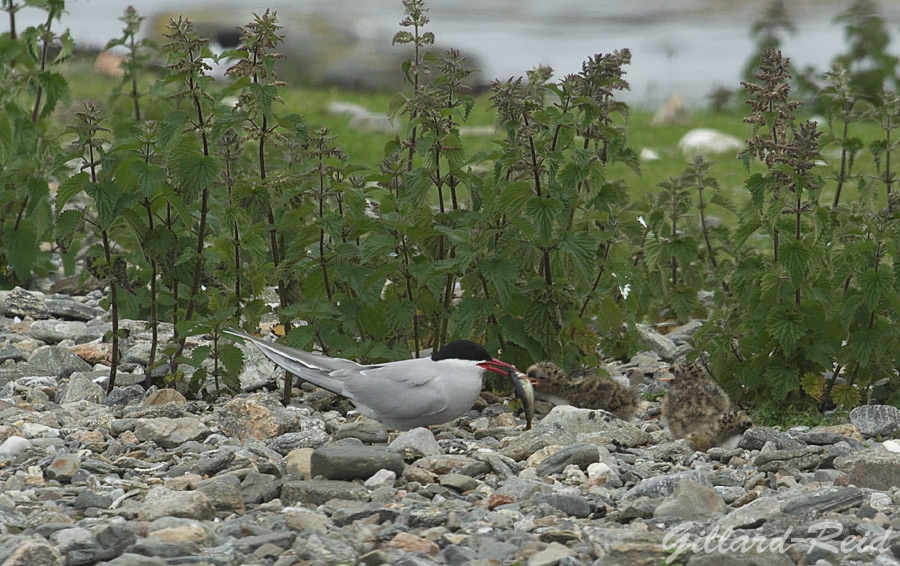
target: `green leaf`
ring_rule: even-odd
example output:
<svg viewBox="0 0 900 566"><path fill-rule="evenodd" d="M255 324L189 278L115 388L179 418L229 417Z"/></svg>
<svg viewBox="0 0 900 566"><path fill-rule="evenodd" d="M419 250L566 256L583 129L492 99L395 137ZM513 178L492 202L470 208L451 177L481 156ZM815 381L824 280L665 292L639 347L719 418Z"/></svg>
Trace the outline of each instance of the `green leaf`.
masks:
<svg viewBox="0 0 900 566"><path fill-rule="evenodd" d="M87 186L87 192L94 200L96 204L98 215L98 223L101 230L107 230L118 217L120 198L124 195L116 182L106 180L99 183L89 183Z"/></svg>
<svg viewBox="0 0 900 566"><path fill-rule="evenodd" d="M553 199L541 197L533 196L526 202L525 211L528 217L536 223L538 231L538 240L542 245L549 246L552 235L554 232L554 220L561 211L562 207L561 203Z"/></svg>
<svg viewBox="0 0 900 566"><path fill-rule="evenodd" d="M583 275L587 275L593 271L596 262L596 258L598 243L596 238L587 233L581 232L570 232L563 237L558 243L558 250L567 257L572 259Z"/></svg>
<svg viewBox="0 0 900 566"><path fill-rule="evenodd" d="M233 344L220 344L218 348L220 360L228 372L234 374L238 374L242 371L244 363L242 350Z"/></svg>
<svg viewBox="0 0 900 566"><path fill-rule="evenodd" d="M131 169L141 189L142 195L146 198L152 198L155 194L156 190L166 182L166 172L164 168L158 165L141 161L137 161L132 164Z"/></svg>
<svg viewBox="0 0 900 566"><path fill-rule="evenodd" d="M219 160L212 156L206 156L198 149L196 142L186 139L179 146L171 157L173 178L186 196L185 200L189 202L203 190L211 187L219 171Z"/></svg>
<svg viewBox="0 0 900 566"><path fill-rule="evenodd" d="M191 362L195 367L199 367L202 363L204 361L208 358L212 348L208 345L202 345L194 348L191 353Z"/></svg>
<svg viewBox="0 0 900 566"><path fill-rule="evenodd" d="M86 170L77 174L70 176L61 183L58 188L56 198L56 210L58 214L69 200L85 189L85 185L91 179Z"/></svg>
<svg viewBox="0 0 900 566"><path fill-rule="evenodd" d="M883 298L887 296L890 292L893 286L893 278L890 270L886 269L875 270L874 268L870 268L859 275L859 287L865 299L867 307L871 310L875 310Z"/></svg>
<svg viewBox="0 0 900 566"><path fill-rule="evenodd" d="M746 179L745 184L745 188L750 192L751 198L751 202L757 211L762 211L765 199L771 188L771 178L763 175L759 173L755 173Z"/></svg>
<svg viewBox="0 0 900 566"><path fill-rule="evenodd" d="M803 390L805 393L817 401L821 401L824 394L826 382L824 377L820 374L811 372L808 372L803 375L801 382Z"/></svg>
<svg viewBox="0 0 900 566"><path fill-rule="evenodd" d="M496 291L501 306L506 306L511 298L515 290L518 277L518 269L516 265L510 261L503 259L490 259L479 262L478 267L485 278L492 283Z"/></svg>
<svg viewBox="0 0 900 566"><path fill-rule="evenodd" d="M811 254L809 247L804 240L789 239L780 243L778 261L786 270L790 276L792 284L796 289L807 275Z"/></svg>
<svg viewBox="0 0 900 566"><path fill-rule="evenodd" d="M847 409L853 408L860 404L861 396L859 389L850 384L845 383L835 384L831 392L832 401L838 406Z"/></svg>
<svg viewBox="0 0 900 566"><path fill-rule="evenodd" d="M39 256L40 252L38 239L30 222L22 221L17 230L5 234L6 258L19 280L25 280L31 275L32 269Z"/></svg>
<svg viewBox="0 0 900 566"><path fill-rule="evenodd" d="M766 329L781 345L784 351L788 352L792 350L806 334L808 330L805 324L802 313L789 307L781 307L774 310L770 313L766 319Z"/></svg>
<svg viewBox="0 0 900 566"><path fill-rule="evenodd" d="M54 236L57 241L69 242L77 230L81 225L84 213L80 210L67 210L58 215L54 229Z"/></svg>

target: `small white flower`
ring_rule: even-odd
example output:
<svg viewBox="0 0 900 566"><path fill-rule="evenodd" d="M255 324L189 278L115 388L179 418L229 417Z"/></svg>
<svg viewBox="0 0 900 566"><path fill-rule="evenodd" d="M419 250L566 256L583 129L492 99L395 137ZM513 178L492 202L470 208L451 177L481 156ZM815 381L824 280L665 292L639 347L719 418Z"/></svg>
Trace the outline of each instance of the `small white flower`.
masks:
<svg viewBox="0 0 900 566"><path fill-rule="evenodd" d="M644 216L638 216L637 219L640 224L645 228L647 228L648 225L647 224L643 217Z"/></svg>

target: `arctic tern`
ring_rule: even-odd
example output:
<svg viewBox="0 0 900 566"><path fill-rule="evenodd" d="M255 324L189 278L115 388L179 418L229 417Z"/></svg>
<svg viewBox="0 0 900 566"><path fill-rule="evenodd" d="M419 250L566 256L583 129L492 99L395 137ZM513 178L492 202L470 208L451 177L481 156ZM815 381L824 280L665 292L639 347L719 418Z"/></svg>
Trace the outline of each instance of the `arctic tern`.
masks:
<svg viewBox="0 0 900 566"><path fill-rule="evenodd" d="M404 430L449 422L461 416L471 409L481 392L483 372L487 370L508 376L509 369L521 374L514 366L492 357L483 346L469 340L458 340L447 344L431 356L371 365L363 365L346 359L330 357L280 345L230 328L227 334L252 342L259 350L280 367L319 387L347 398L353 402L360 414L380 422L391 429Z"/></svg>

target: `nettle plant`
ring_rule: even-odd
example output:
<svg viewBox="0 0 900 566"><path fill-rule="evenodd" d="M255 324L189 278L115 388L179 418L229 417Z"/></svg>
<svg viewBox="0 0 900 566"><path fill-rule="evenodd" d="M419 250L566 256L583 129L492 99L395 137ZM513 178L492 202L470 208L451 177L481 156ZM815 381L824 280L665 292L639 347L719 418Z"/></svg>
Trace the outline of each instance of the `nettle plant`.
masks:
<svg viewBox="0 0 900 566"><path fill-rule="evenodd" d="M718 307L697 342L708 353L710 367L739 399L766 404L792 403L805 399L823 409L836 405L852 407L867 399L874 383L897 383L897 336L890 329L895 325L900 306L894 259L898 224L893 174L888 172L892 146L890 133L894 128L896 94L887 91L867 114L880 117L886 139L871 143L870 153L883 163L879 179L885 188L883 200L867 193L873 180L862 181L859 201L841 203L840 188L851 178L852 164L860 145L845 128L852 116L845 73L838 69L831 74L831 120L840 123L840 134L827 137L840 156L836 169L829 171L821 165L820 131L813 122L798 123L795 113L798 103L791 99L788 64L779 51L766 51L755 83L746 83L751 112L746 121L754 126L744 157L747 162L756 159L764 164L767 172L752 174L745 183L750 197L734 236L733 254L736 262L729 275L729 293L721 292ZM835 199L822 203L822 189L834 182Z"/></svg>
<svg viewBox="0 0 900 566"><path fill-rule="evenodd" d="M126 50L125 76L104 109L100 104L78 106L64 129L53 118L53 110L66 100L67 84L52 68L70 53L69 36L49 30L62 12L62 2L40 2L48 14L46 25L2 36L0 155L0 246L6 260L5 282L20 282L51 267L38 246L51 238L69 273L81 258L88 272L109 287L113 346L125 336L117 321L126 318L147 320L153 336L146 385L177 385L198 395L211 377L217 389L238 387L241 351L222 337L222 329L238 324L255 331L266 314L281 323L291 346L374 363L417 355L459 337L479 340L519 365L547 357L569 368L596 364L599 356L628 356L637 346L633 322L697 316L697 291L714 289L718 306L696 341L716 376L741 400L776 404L801 397L823 408L889 396L879 387L896 385L898 296L896 163L900 100L891 90L861 103L851 74L835 66L820 97L829 126L799 122L790 92L788 65L776 50L765 51L756 81L748 84L753 132L743 159L763 164L746 182L748 198L733 233L711 222L713 207L727 207L708 162L698 158L644 201L611 172L616 163L638 170L638 159L627 143L628 107L617 98L631 54L626 50L589 57L580 72L552 81L552 70L542 67L490 86L500 137L492 151L468 154L461 135L475 103L465 84L472 70L457 51L433 52L426 7L420 0L405 0L403 25L394 42L413 52L401 69L410 88L391 103L390 112L403 132L386 145L377 171L355 165L332 133L282 109L276 72L281 34L274 12L258 15L242 29L241 45L221 58L230 79L216 82L208 73L214 58L187 19L170 20L162 47L135 38L142 19L132 10L125 12L123 36L111 43ZM884 134L866 146L853 129L861 119L877 123ZM830 146L841 156L827 167L817 162ZM152 75L146 65L161 55L167 68ZM857 166L864 152L876 163L872 174ZM114 387L118 356L113 354L110 388ZM49 184L60 187L53 202Z"/></svg>

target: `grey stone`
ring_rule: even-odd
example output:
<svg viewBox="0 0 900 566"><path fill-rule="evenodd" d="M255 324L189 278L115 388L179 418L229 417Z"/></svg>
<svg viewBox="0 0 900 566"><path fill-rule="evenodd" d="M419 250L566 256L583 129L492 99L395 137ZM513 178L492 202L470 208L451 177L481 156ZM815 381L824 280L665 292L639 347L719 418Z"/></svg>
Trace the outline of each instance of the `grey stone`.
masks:
<svg viewBox="0 0 900 566"><path fill-rule="evenodd" d="M2 304L2 314L12 318L17 316L22 318L29 317L36 319L45 319L50 317L50 312L45 303L45 296L41 293L32 293L20 287L16 287L7 294Z"/></svg>
<svg viewBox="0 0 900 566"><path fill-rule="evenodd" d="M75 403L81 401L87 401L98 405L105 396L105 391L103 387L93 381L90 373L83 373L79 372L71 375L59 400L59 404Z"/></svg>
<svg viewBox="0 0 900 566"><path fill-rule="evenodd" d="M0 348L0 363L1 363L7 360L11 360L15 362L21 362L26 360L26 353L13 345L7 345Z"/></svg>
<svg viewBox="0 0 900 566"><path fill-rule="evenodd" d="M368 446L343 446L333 445L320 447L313 452L311 458L311 473L313 477L322 476L326 479L339 480L367 479L382 468L394 471L398 476L404 472L404 463L401 457L396 453L380 448Z"/></svg>
<svg viewBox="0 0 900 566"><path fill-rule="evenodd" d="M104 311L102 309L88 306L71 298L51 297L47 297L44 301L45 306L51 316L59 319L81 321L88 322L103 315Z"/></svg>
<svg viewBox="0 0 900 566"><path fill-rule="evenodd" d="M507 479L503 484L496 492L501 495L505 495L516 501L526 501L541 495L550 495L554 490L547 484L540 481L516 477L512 477Z"/></svg>
<svg viewBox="0 0 900 566"><path fill-rule="evenodd" d="M229 466L235 460L235 452L231 450L222 450L214 456L204 458L198 461L194 466L196 473L202 476L214 476Z"/></svg>
<svg viewBox="0 0 900 566"><path fill-rule="evenodd" d="M280 495L283 480L272 475L251 471L244 479L241 485L242 498L245 504L258 504L277 499Z"/></svg>
<svg viewBox="0 0 900 566"><path fill-rule="evenodd" d="M524 460L532 454L543 448L553 445L566 445L576 442L575 435L564 428L562 424L554 422L546 422L542 421L531 430L525 432L511 440L501 451L503 455L518 461Z"/></svg>
<svg viewBox="0 0 900 566"><path fill-rule="evenodd" d="M42 366L46 367L51 371L51 375L54 375L61 379L68 377L75 372L88 372L92 369L90 365L71 351L63 347L51 346L38 349L34 352L29 360L29 364L37 366Z"/></svg>
<svg viewBox="0 0 900 566"><path fill-rule="evenodd" d="M91 542L79 542L66 548L65 554L67 566L85 566L92 565L100 561L113 559L121 555L125 549L135 543L136 537L134 533L123 524L111 524L102 529L95 534Z"/></svg>
<svg viewBox="0 0 900 566"><path fill-rule="evenodd" d="M122 406L139 402L144 398L145 391L141 385L135 385L121 386L117 385L100 403L106 406Z"/></svg>
<svg viewBox="0 0 900 566"><path fill-rule="evenodd" d="M199 419L189 417L174 418L159 417L161 418L142 419L134 429L134 433L141 442L152 441L163 448L173 448L191 440L201 440L210 434L210 430Z"/></svg>
<svg viewBox="0 0 900 566"><path fill-rule="evenodd" d="M291 451L302 448L319 448L332 439L324 429L314 428L300 432L294 432L280 435L267 441L267 446L283 455L287 455Z"/></svg>
<svg viewBox="0 0 900 566"><path fill-rule="evenodd" d="M591 526L583 528L583 534L585 541L591 548L599 564L617 566L659 566L669 555L663 546L663 534L658 532L651 532L627 528L603 527L596 527Z"/></svg>
<svg viewBox="0 0 900 566"><path fill-rule="evenodd" d="M164 517L176 517L201 520L212 520L215 516L215 508L212 502L205 493L198 491L176 491L163 487L154 487L146 495L143 504L137 509L137 515L140 520L151 521Z"/></svg>
<svg viewBox="0 0 900 566"><path fill-rule="evenodd" d="M658 355L662 360L670 361L674 360L677 350L677 346L674 341L658 332L648 325L644 324L636 324L635 326L643 346Z"/></svg>
<svg viewBox="0 0 900 566"><path fill-rule="evenodd" d="M780 450L802 449L805 445L801 442L794 439L784 433L768 427L762 426L756 426L744 432L737 447L747 450L761 450L767 442L773 442L776 448Z"/></svg>
<svg viewBox="0 0 900 566"><path fill-rule="evenodd" d="M325 533L315 531L304 533L304 536L297 537L292 548L296 558L310 562L315 561L325 564L355 564L359 551L358 546L359 542L343 534L338 530Z"/></svg>
<svg viewBox="0 0 900 566"><path fill-rule="evenodd" d="M784 501L782 508L783 512L794 515L812 514L819 515L829 512L839 513L861 505L864 500L864 494L859 487L835 487L824 490L817 490L811 493L793 497Z"/></svg>
<svg viewBox="0 0 900 566"><path fill-rule="evenodd" d="M699 554L694 556L690 559L689 566L721 566L726 563L729 566L794 566L794 563L786 553L778 553L768 552L758 553L754 552L742 554L734 553L724 553L713 552ZM676 559L675 563L679 563Z"/></svg>
<svg viewBox="0 0 900 566"><path fill-rule="evenodd" d="M768 520L780 514L782 505L775 497L760 497L743 506L732 511L727 515L716 523L720 530L725 531L731 529L754 529L760 526Z"/></svg>
<svg viewBox="0 0 900 566"><path fill-rule="evenodd" d="M66 483L72 480L72 476L80 467L81 459L78 454L63 454L55 458L49 466L44 470L44 474L47 479Z"/></svg>
<svg viewBox="0 0 900 566"><path fill-rule="evenodd" d="M347 438L353 438L361 440L364 444L386 443L388 440L388 433L386 428L379 422L369 419L362 419L352 422L340 424L334 432L333 436L335 440L339 440Z"/></svg>
<svg viewBox="0 0 900 566"><path fill-rule="evenodd" d="M900 486L900 454L873 450L865 450L848 456L837 458L834 463L835 469L846 473L850 484L860 487L886 491L895 486Z"/></svg>
<svg viewBox="0 0 900 566"><path fill-rule="evenodd" d="M441 551L441 555L446 563L450 566L461 566L464 564L474 560L476 555L473 550L456 544L452 544L447 546Z"/></svg>
<svg viewBox="0 0 900 566"><path fill-rule="evenodd" d="M711 483L707 476L701 472L696 470L687 471L658 476L648 479L639 483L622 496L622 500L627 500L631 498L640 496L651 497L667 497L673 493L679 482L686 479L701 485L711 487Z"/></svg>
<svg viewBox="0 0 900 566"><path fill-rule="evenodd" d="M433 456L443 454L443 451L434 436L433 432L427 428L420 427L400 433L388 446L389 450L399 453L407 463L426 456Z"/></svg>
<svg viewBox="0 0 900 566"><path fill-rule="evenodd" d="M153 342L141 340L134 343L123 353L122 360L123 363L130 363L140 365L146 367L149 363L149 357Z"/></svg>
<svg viewBox="0 0 900 566"><path fill-rule="evenodd" d="M218 477L210 478L199 483L196 490L206 494L217 512L229 514L231 513L242 514L246 511L241 488L241 483L239 477L232 475L223 475Z"/></svg>
<svg viewBox="0 0 900 566"><path fill-rule="evenodd" d="M66 563L60 553L42 538L20 537L0 537L0 565L5 566L62 566Z"/></svg>
<svg viewBox="0 0 900 566"><path fill-rule="evenodd" d="M534 429L541 429L556 424L570 434L574 434L577 438L600 444L605 444L628 447L638 446L646 443L649 439L649 435L634 424L626 422L611 414L601 410L584 409L566 405L555 406L541 421ZM559 438L552 444L570 444ZM512 457L505 451L505 455Z"/></svg>
<svg viewBox="0 0 900 566"><path fill-rule="evenodd" d="M88 327L86 323L78 321L40 320L33 322L29 329L29 337L51 344L55 344L67 339L73 339L84 336L89 334Z"/></svg>
<svg viewBox="0 0 900 566"><path fill-rule="evenodd" d="M250 554L254 552L264 545L269 544L273 545L284 550L292 546L297 536L297 533L291 532L279 532L243 537L233 542L235 548L243 554Z"/></svg>
<svg viewBox="0 0 900 566"><path fill-rule="evenodd" d="M456 473L451 473L449 474L440 475L439 481L441 486L451 488L461 493L473 490L477 488L480 482L469 476Z"/></svg>
<svg viewBox="0 0 900 566"><path fill-rule="evenodd" d="M814 469L824 462L828 457L826 450L821 446L808 446L800 449L780 450L760 454L755 458L754 463L761 472L774 472L783 469L810 470Z"/></svg>
<svg viewBox="0 0 900 566"><path fill-rule="evenodd" d="M656 510L665 499L661 497L648 497L641 496L631 499L618 507L619 517L622 522L627 522L634 519L648 519L652 518Z"/></svg>
<svg viewBox="0 0 900 566"><path fill-rule="evenodd" d="M570 549L564 545L557 542L551 542L546 548L538 552L529 559L528 566L559 566L567 558L573 557L575 553Z"/></svg>
<svg viewBox="0 0 900 566"><path fill-rule="evenodd" d="M586 518L592 513L592 506L588 500L580 496L563 494L551 494L546 496L541 497L537 502L546 504L562 512L568 516L573 516L579 518Z"/></svg>
<svg viewBox="0 0 900 566"><path fill-rule="evenodd" d="M694 520L713 515L720 515L726 513L727 507L722 497L712 488L687 479L682 479L675 487L674 492L659 505L654 512L654 517L677 517L683 520Z"/></svg>
<svg viewBox="0 0 900 566"><path fill-rule="evenodd" d="M368 491L363 485L334 480L304 480L302 481L288 481L283 484L281 491L281 501L286 505L295 505L299 503L316 506L321 505L332 499L363 500L367 499Z"/></svg>
<svg viewBox="0 0 900 566"><path fill-rule="evenodd" d="M107 509L112 505L113 499L104 495L87 491L81 491L76 497L73 503L73 508L78 509L98 508L103 509Z"/></svg>
<svg viewBox="0 0 900 566"><path fill-rule="evenodd" d="M864 436L888 436L900 429L900 409L890 405L862 405L851 410L850 415L851 422L860 432Z"/></svg>
<svg viewBox="0 0 900 566"><path fill-rule="evenodd" d="M582 442L569 445L549 456L536 467L535 471L540 476L546 476L562 472L569 465L576 465L584 471L589 465L600 461L600 452L598 448L595 444Z"/></svg>
<svg viewBox="0 0 900 566"><path fill-rule="evenodd" d="M156 556L150 556L134 553L125 553L112 560L98 563L96 566L168 566L165 560ZM183 554L178 554L175 556L187 556L192 553L185 553Z"/></svg>

